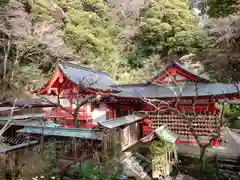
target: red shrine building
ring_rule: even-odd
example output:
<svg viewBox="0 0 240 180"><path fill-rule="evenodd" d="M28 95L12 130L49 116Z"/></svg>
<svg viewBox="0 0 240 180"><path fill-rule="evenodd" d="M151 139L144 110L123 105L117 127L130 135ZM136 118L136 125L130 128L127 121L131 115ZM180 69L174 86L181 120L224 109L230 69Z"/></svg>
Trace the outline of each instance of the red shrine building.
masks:
<svg viewBox="0 0 240 180"><path fill-rule="evenodd" d="M207 138L216 134L218 126L216 122L220 115L220 110L216 104L222 100L239 98L239 93L240 85L226 84L213 82L208 79L198 76L187 69L180 63L174 61L156 76L145 83L137 84L126 84L120 85L113 81L108 73L99 70L95 70L68 62L60 62L56 68L52 77L39 92L43 95L54 95L60 98L60 105L56 110L46 114L46 119L50 121L57 121L60 127L74 128L76 124L73 120L73 112L76 107L78 102L83 100L90 95L101 95L100 101L88 101L78 110L78 123L80 128L88 129L92 129L111 120L115 120L117 122L119 117L125 117L126 121L129 121L130 115L134 115L138 112L143 112L147 115L140 118L135 118L138 123L137 129L143 138L158 127L167 124L169 129L179 135L177 142L185 144L196 144L196 141L189 130L188 122L191 120L197 135L202 143L208 142ZM220 144L221 137L212 143L216 146ZM135 129L130 126L130 130L137 130ZM130 120L134 121L134 117Z"/></svg>

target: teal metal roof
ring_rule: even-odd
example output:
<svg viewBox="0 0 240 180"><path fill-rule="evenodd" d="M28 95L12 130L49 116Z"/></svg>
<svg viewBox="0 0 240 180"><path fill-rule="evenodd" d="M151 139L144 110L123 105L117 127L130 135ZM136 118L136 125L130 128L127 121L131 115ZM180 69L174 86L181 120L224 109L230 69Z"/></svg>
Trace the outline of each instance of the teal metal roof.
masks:
<svg viewBox="0 0 240 180"><path fill-rule="evenodd" d="M147 135L140 140L142 142L147 142L152 141L156 136L159 140L160 139L164 140L170 143L175 143L176 141L179 137L179 135L169 130L167 125L165 124L161 126L156 129L152 132Z"/></svg>
<svg viewBox="0 0 240 180"><path fill-rule="evenodd" d="M103 121L98 122L98 124L106 128L110 129L122 126L128 125L136 122L141 120L146 117L148 116L146 114L138 113L139 114L134 114L130 115L117 118Z"/></svg>
<svg viewBox="0 0 240 180"><path fill-rule="evenodd" d="M24 123L24 126L27 127L38 127L40 128L45 127L52 128L59 127L59 124L53 123L55 122L40 121L34 120L36 121L29 121Z"/></svg>
<svg viewBox="0 0 240 180"><path fill-rule="evenodd" d="M15 145L2 148L0 148L0 153L4 153L18 149L26 147L30 145L33 145L38 143L38 141L31 141L29 142L23 143Z"/></svg>
<svg viewBox="0 0 240 180"><path fill-rule="evenodd" d="M160 139L162 139L170 143L175 143L176 141L179 137L179 135L169 130L168 131L168 127L165 123L165 125L163 125L157 128L155 131L156 136Z"/></svg>
<svg viewBox="0 0 240 180"><path fill-rule="evenodd" d="M32 118L42 118L44 117L44 113L38 113L34 114L30 114L22 115L8 116L0 116L0 121L16 120L22 120Z"/></svg>
<svg viewBox="0 0 240 180"><path fill-rule="evenodd" d="M104 134L101 132L94 130L83 129L77 128L69 128L51 127L26 127L24 128L19 130L16 132L21 133L38 134L46 136L58 136L67 137L78 138L91 139L102 140Z"/></svg>

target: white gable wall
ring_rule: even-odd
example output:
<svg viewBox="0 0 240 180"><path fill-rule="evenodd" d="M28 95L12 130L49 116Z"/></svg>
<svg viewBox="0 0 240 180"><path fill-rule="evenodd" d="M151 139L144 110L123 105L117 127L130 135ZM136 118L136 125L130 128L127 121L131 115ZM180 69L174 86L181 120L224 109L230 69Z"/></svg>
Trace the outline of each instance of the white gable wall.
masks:
<svg viewBox="0 0 240 180"><path fill-rule="evenodd" d="M91 114L92 114L92 124L97 124L98 121L102 121L106 120L106 111L107 113L106 109L107 111L106 104L104 103L100 103L100 104L99 108L94 108Z"/></svg>

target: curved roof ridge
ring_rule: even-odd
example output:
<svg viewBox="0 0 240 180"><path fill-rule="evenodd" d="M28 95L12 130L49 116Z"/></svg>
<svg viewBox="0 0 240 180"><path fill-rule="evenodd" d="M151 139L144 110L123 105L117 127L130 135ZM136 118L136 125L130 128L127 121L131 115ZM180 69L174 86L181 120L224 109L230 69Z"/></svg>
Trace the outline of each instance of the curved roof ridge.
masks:
<svg viewBox="0 0 240 180"><path fill-rule="evenodd" d="M162 74L167 69L171 67L175 67L173 66L181 68L182 70L190 74L191 74L196 77L204 81L209 82L214 82L212 81L207 78L203 77L199 74L197 74L188 69L185 65L185 64L177 60L174 60L168 63L167 64L164 69L164 70L162 70L155 76L149 80L148 79L147 84L151 83L151 82Z"/></svg>
<svg viewBox="0 0 240 180"><path fill-rule="evenodd" d="M66 61L61 61L60 63L63 67L67 66L78 69L82 69L84 70L94 72L92 73L97 73L109 76L110 78L110 74L109 73L102 70L98 70L84 66L77 64L77 61L76 64L72 62Z"/></svg>

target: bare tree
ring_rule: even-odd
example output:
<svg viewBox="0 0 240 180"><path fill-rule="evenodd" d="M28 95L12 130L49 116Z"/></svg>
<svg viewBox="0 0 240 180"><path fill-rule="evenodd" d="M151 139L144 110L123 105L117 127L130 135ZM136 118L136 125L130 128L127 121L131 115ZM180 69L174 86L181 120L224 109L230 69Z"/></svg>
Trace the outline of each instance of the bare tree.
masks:
<svg viewBox="0 0 240 180"><path fill-rule="evenodd" d="M183 123L187 122L187 126L189 130L189 131L194 138L198 145L200 149L200 156L199 160L201 164L201 170L205 172L205 155L207 148L209 148L212 144L212 143L215 139L219 139L221 137L222 127L228 122L228 118L225 117L225 109L227 106L227 102L229 101L219 101L215 96L210 94L211 98L213 99L221 106L220 113L215 114L212 118L213 118L214 126L217 128L211 130L216 132L210 134L209 136L208 134L208 141L206 144L202 144L199 137L195 123L198 121L199 117L198 112L197 114L195 110L197 105L196 103L199 97L198 87L198 83L195 83L195 90L196 88L195 96L193 100L193 104L189 107L190 111L180 110L178 109L178 105L181 104L181 100L185 98L182 94L183 88L182 90L182 85L179 85L169 73L169 76L171 79L173 83L171 84L166 83L162 82L161 86L164 86L163 85L169 89L169 91L172 91L174 95L173 100L169 101L165 101L158 98L152 99L145 97L141 94L141 97L143 101L153 107L154 107L154 112L157 112L157 115L159 115L170 110L170 111L175 112L180 116L182 117ZM207 111L203 111L199 113L207 113ZM160 86L160 84L156 83L154 83L155 85ZM138 90L137 91L138 93L142 93ZM164 72L168 73L167 71ZM188 115L191 114L191 116Z"/></svg>
<svg viewBox="0 0 240 180"><path fill-rule="evenodd" d="M63 90L62 91L61 86L59 90L58 88L57 98L56 96L57 102L57 103L54 102L50 100L46 97L44 97L40 96L45 100L52 104L56 104L56 106L61 108L64 111L73 117L73 120L75 124L75 127L79 128L79 109L84 105L88 103L93 103L98 101L104 96L100 94L101 93L86 95L84 96L80 94L82 89L86 89L86 86L81 84L83 81L83 80L77 84L76 89L74 96L75 102L72 102L75 107L71 110L68 109L61 104L60 100L62 97L63 93L66 93L67 98L70 98L70 93L73 93L70 91ZM94 81L93 83L95 83Z"/></svg>

